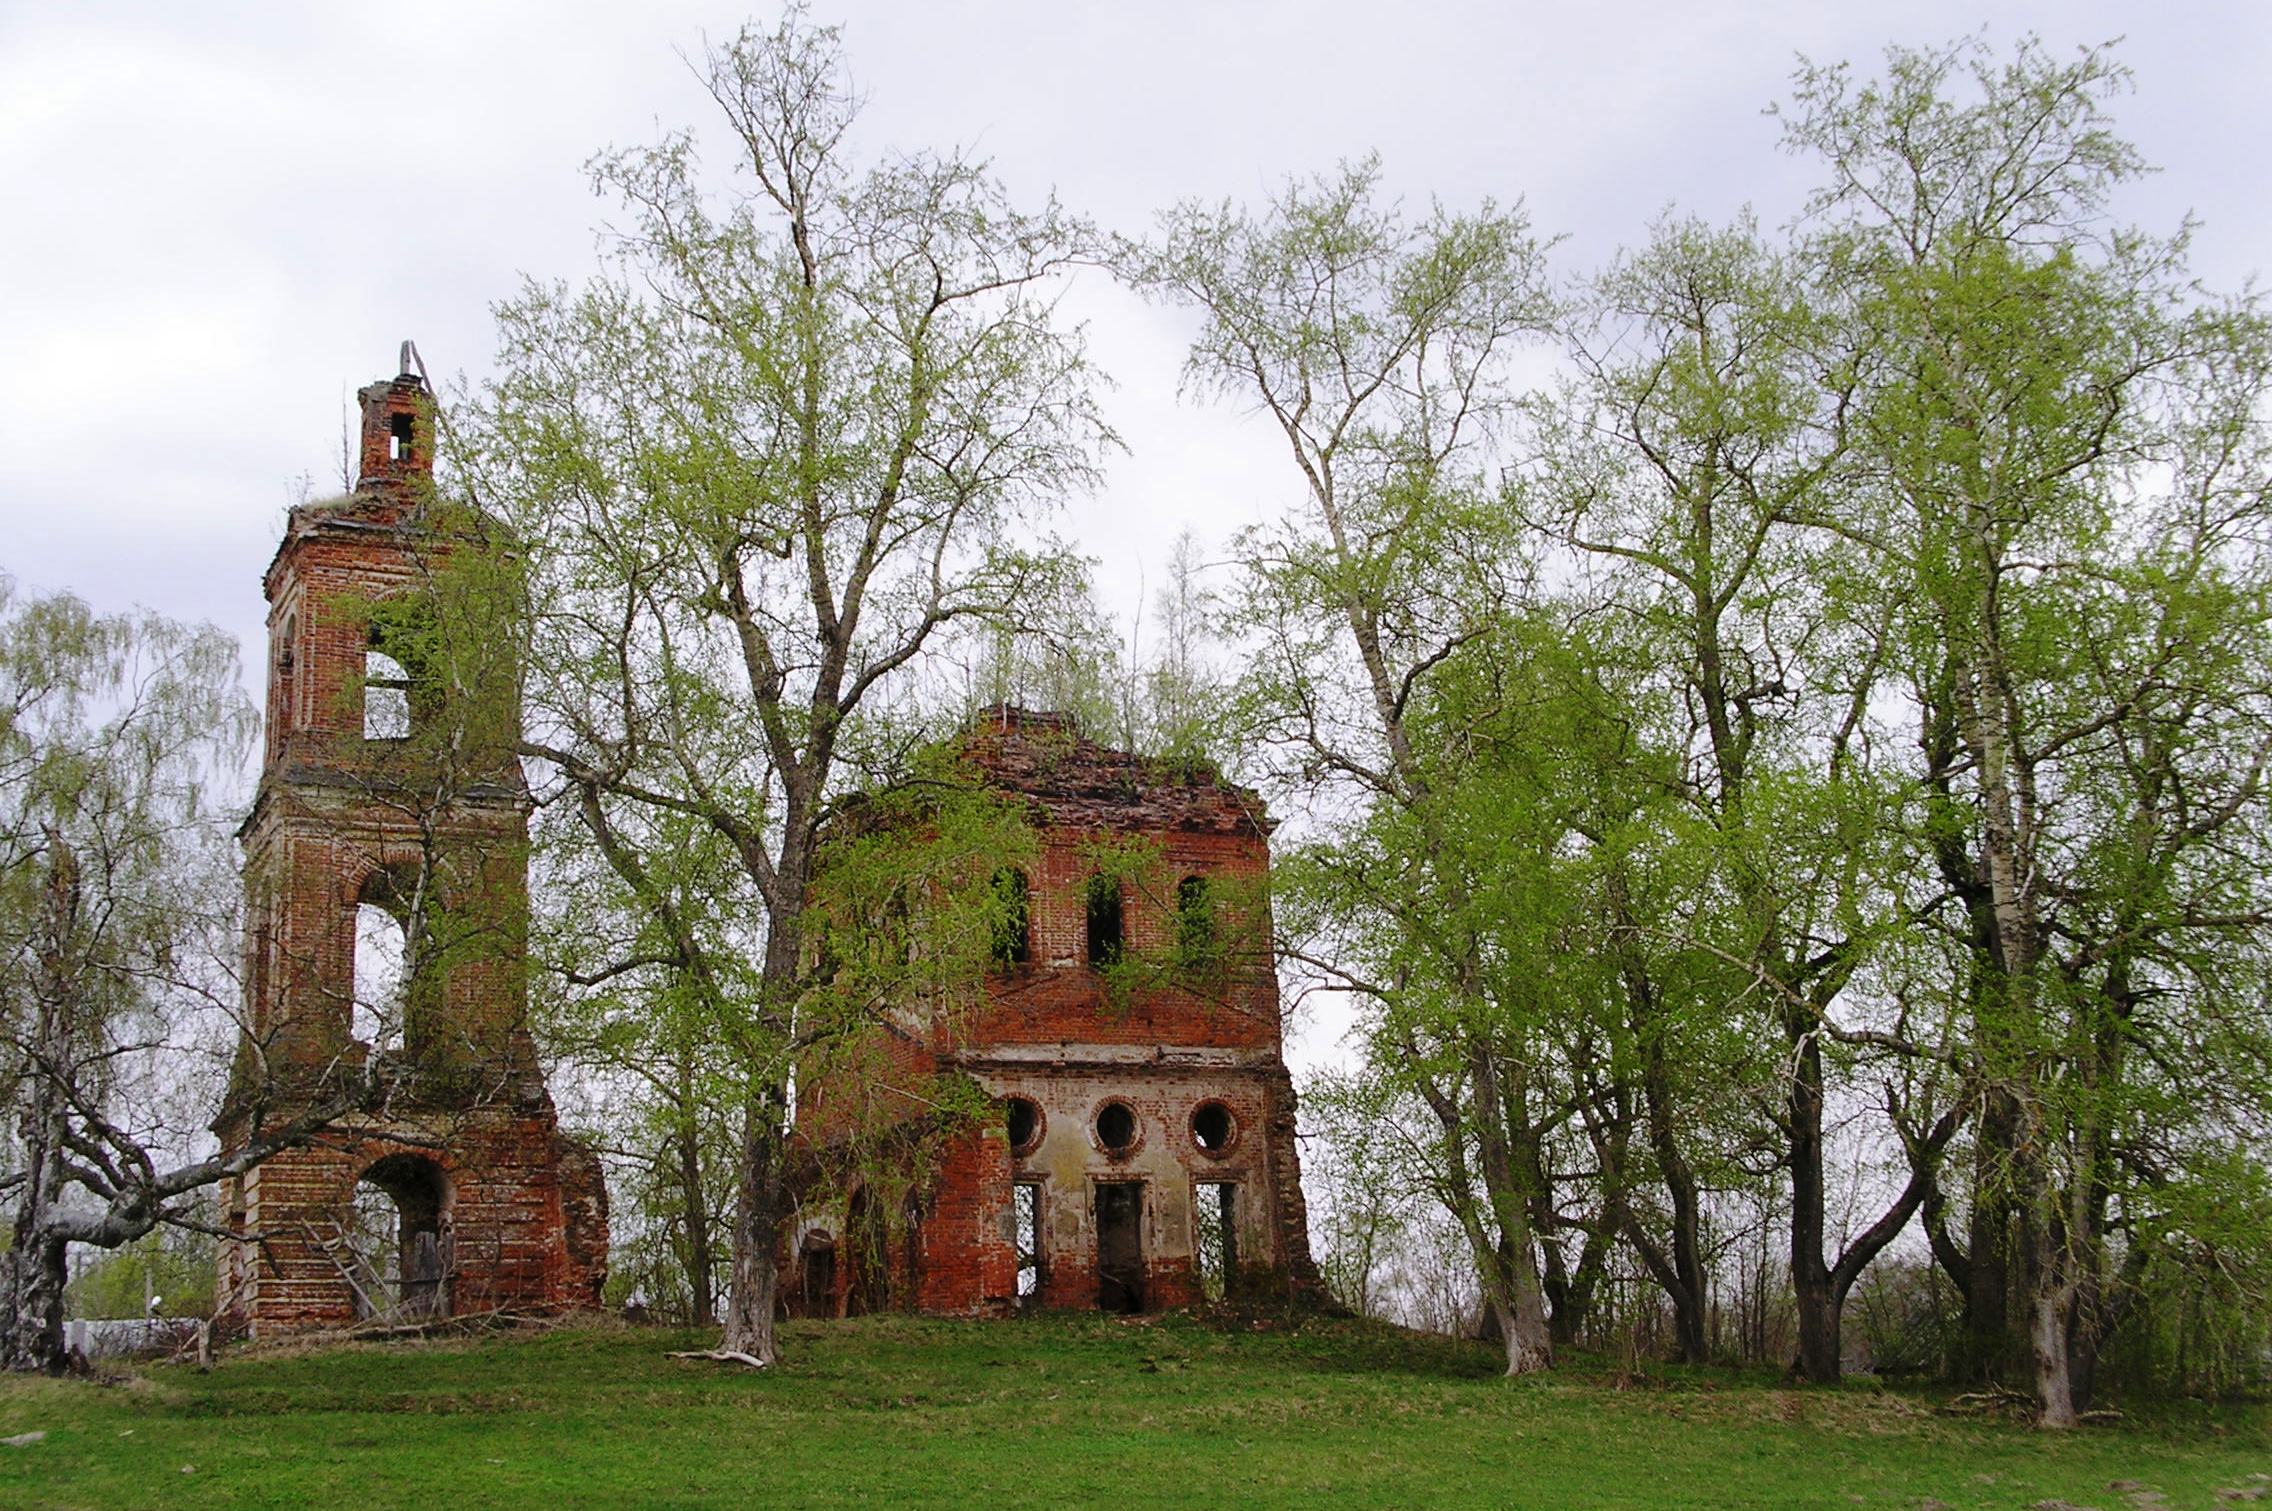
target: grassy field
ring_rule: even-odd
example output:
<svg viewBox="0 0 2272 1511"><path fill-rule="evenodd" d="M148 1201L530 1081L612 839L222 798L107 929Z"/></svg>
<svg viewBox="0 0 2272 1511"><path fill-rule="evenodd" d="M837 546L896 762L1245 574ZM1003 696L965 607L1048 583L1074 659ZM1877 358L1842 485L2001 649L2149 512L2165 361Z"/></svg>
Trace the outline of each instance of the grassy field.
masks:
<svg viewBox="0 0 2272 1511"><path fill-rule="evenodd" d="M2210 1507L2272 1494L2272 1405L2176 1408L2065 1436L1937 1414L1931 1397L1866 1389L1784 1390L1770 1379L1669 1371L1635 1382L1585 1359L1533 1381L1498 1379L1490 1351L1346 1322L1312 1321L1293 1331L1221 1332L1175 1316L1128 1325L1098 1316L983 1324L885 1318L788 1326L785 1366L760 1374L663 1357L706 1337L596 1325L478 1341L349 1345L295 1356L235 1357L207 1373L166 1365L111 1383L33 1380L0 1382L0 1437L44 1431L41 1441L0 1448L0 1507L519 1507L893 1504L1019 1506L1482 1505L1501 1507Z"/></svg>

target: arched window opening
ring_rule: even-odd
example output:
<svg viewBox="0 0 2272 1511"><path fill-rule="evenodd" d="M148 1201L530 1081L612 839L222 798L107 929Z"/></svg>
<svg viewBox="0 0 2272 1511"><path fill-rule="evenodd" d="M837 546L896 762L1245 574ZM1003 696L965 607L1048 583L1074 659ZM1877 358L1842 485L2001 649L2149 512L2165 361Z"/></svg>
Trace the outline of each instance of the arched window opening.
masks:
<svg viewBox="0 0 2272 1511"><path fill-rule="evenodd" d="M273 668L269 685L268 716L264 733L267 751L272 756L278 751L289 732L300 726L299 701L296 672L297 614L287 614L276 629L272 643Z"/></svg>
<svg viewBox="0 0 2272 1511"><path fill-rule="evenodd" d="M1013 1096L1007 1099L1005 1112L1007 1133L1013 1154L1021 1156L1032 1152L1039 1145L1044 1127L1044 1120L1041 1108L1033 1099L1021 1096Z"/></svg>
<svg viewBox="0 0 2272 1511"><path fill-rule="evenodd" d="M1219 962L1219 947L1211 883L1205 876L1188 875L1179 882L1177 892L1176 951L1178 965L1191 970L1212 969Z"/></svg>
<svg viewBox="0 0 2272 1511"><path fill-rule="evenodd" d="M381 1159L363 1173L338 1224L337 1243L325 1234L327 1251L348 1282L358 1318L401 1322L449 1315L448 1275L450 1260L444 1222L449 1202L448 1184L439 1166L421 1156L402 1154Z"/></svg>
<svg viewBox="0 0 2272 1511"><path fill-rule="evenodd" d="M371 740L399 740L430 723L440 710L442 682L436 628L430 605L415 597L398 595L370 606L362 681L364 738Z"/></svg>
<svg viewBox="0 0 2272 1511"><path fill-rule="evenodd" d="M410 735L410 677L401 663L383 651L372 649L366 652L363 683L364 694L363 735L366 740L400 740Z"/></svg>
<svg viewBox="0 0 2272 1511"><path fill-rule="evenodd" d="M993 910L992 960L997 969L1006 970L1029 962L1031 957L1030 884L1025 874L1013 867L996 871L991 880Z"/></svg>
<svg viewBox="0 0 2272 1511"><path fill-rule="evenodd" d="M1098 874L1090 879L1086 892L1086 938L1087 962L1092 968L1103 969L1118 964L1124 952L1124 915L1121 885L1116 877Z"/></svg>
<svg viewBox="0 0 2272 1511"><path fill-rule="evenodd" d="M408 938L403 923L389 907L367 900L356 907L351 1037L377 1051L392 1051L401 1048L406 1009L409 966Z"/></svg>
<svg viewBox="0 0 2272 1511"><path fill-rule="evenodd" d="M429 1027L436 983L427 947L427 891L414 867L374 870L366 876L356 897L350 1035L376 1052L417 1051L422 1030Z"/></svg>

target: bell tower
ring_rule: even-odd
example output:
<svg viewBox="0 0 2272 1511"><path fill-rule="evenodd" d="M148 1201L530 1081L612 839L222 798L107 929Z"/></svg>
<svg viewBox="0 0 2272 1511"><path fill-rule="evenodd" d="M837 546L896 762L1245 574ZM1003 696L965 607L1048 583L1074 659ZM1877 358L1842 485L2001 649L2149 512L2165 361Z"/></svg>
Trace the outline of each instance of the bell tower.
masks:
<svg viewBox="0 0 2272 1511"><path fill-rule="evenodd" d="M497 532L472 511L443 499L434 486L435 401L406 341L397 375L361 389L360 478L346 497L295 507L262 582L269 607L264 765L254 805L241 829L247 921L244 1029L232 1090L214 1126L226 1150L320 1099L354 1103L313 1142L275 1155L226 1185L220 1307L255 1334L500 1308L556 1311L598 1304L607 1253L605 1186L593 1155L561 1134L526 1021L527 793L516 753L518 695L503 638L481 632L481 565L495 560Z"/></svg>

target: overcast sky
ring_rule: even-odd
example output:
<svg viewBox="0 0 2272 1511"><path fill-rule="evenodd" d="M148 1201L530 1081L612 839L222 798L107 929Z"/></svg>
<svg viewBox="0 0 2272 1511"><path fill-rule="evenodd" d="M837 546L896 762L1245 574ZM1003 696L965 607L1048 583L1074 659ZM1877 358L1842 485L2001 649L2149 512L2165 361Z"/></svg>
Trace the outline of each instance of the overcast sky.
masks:
<svg viewBox="0 0 2272 1511"><path fill-rule="evenodd" d="M342 401L358 384L391 374L398 340L414 337L435 375L486 373L493 348L489 308L525 275L572 278L590 266L595 202L580 169L592 152L702 120L702 101L677 52L732 33L751 11L693 3L61 4L0 0L0 566L26 586L219 622L254 645L263 615L258 580L301 476L335 489ZM2272 214L2272 8L2259 3L1803 4L1402 4L929 0L905 5L838 1L815 14L844 24L870 148L972 146L1027 200L1049 189L1112 229L1141 230L1155 209L1182 197L1259 199L1286 177L1379 149L1392 187L1411 201L1523 200L1571 278L1639 238L1668 206L1721 218L1750 203L1770 225L1788 217L1813 170L1779 153L1763 107L1783 96L1796 53L1874 68L1885 44L1937 42L1985 24L1999 46L2030 29L2058 48L2118 37L2139 82L2119 121L2162 172L2123 202L2128 218L2153 228L2201 217L2196 266L2211 287L2233 288L2265 265ZM1188 316L1143 305L1093 280L1076 295L1116 389L1108 413L1128 444L1096 498L1069 501L1064 528L1103 560L1111 605L1125 618L1186 523L1211 539L1287 500L1292 478L1255 425L1175 396Z"/></svg>

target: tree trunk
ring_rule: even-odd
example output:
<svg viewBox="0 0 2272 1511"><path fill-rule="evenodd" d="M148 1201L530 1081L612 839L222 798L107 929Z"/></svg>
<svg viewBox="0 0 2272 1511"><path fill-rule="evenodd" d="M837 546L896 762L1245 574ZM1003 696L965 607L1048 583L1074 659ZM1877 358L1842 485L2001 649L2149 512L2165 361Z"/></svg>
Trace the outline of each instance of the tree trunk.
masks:
<svg viewBox="0 0 2272 1511"><path fill-rule="evenodd" d="M64 1368L63 1309L68 1243L50 1231L66 1182L63 1157L71 1079L75 1073L70 1011L78 993L71 942L80 905L77 865L61 834L51 826L45 833L50 848L42 935L38 950L37 1009L17 1131L25 1175L13 1219L0 1292L0 1369L57 1373Z"/></svg>
<svg viewBox="0 0 2272 1511"><path fill-rule="evenodd" d="M1510 1375L1535 1372L1552 1366L1552 1338L1544 1315L1544 1296L1530 1252L1531 1236L1520 1198L1497 1183L1508 1175L1485 1176L1485 1200L1476 1200L1465 1144L1470 1123L1477 1128L1486 1161L1505 1156L1505 1142L1480 1131L1498 1112L1489 1048L1478 1044L1471 1049L1469 1070L1478 1100L1473 1120L1466 1118L1456 1098L1423 1075L1415 1084L1442 1124L1446 1202L1468 1241L1489 1317L1505 1347ZM1488 1212L1499 1234L1495 1241L1484 1223Z"/></svg>
<svg viewBox="0 0 2272 1511"><path fill-rule="evenodd" d="M2078 1412L2090 1409L2095 1393L2096 1370L2100 1348L2107 1333L2105 1306L2100 1287L2091 1276L2081 1278L2070 1314L2066 1357L2070 1399Z"/></svg>
<svg viewBox="0 0 2272 1511"><path fill-rule="evenodd" d="M701 1163L701 1132L692 1065L682 1054L677 1068L678 1125L675 1132L687 1243L687 1273L690 1295L692 1324L701 1328L716 1325L714 1270L711 1225Z"/></svg>
<svg viewBox="0 0 2272 1511"><path fill-rule="evenodd" d="M1706 1277L1702 1260L1700 1198L1694 1173L1678 1143L1669 1073L1660 1043L1643 1034L1643 1102L1648 1133L1671 1209L1669 1266L1674 1283L1663 1286L1673 1304L1677 1346L1681 1362L1700 1365L1710 1358L1706 1327Z"/></svg>
<svg viewBox="0 0 2272 1511"><path fill-rule="evenodd" d="M1792 1049L1792 1067L1786 1103L1788 1165L1791 1175L1790 1260L1798 1327L1798 1348L1794 1372L1810 1383L1836 1384L1841 1376L1840 1310L1824 1254L1826 1219L1821 1052L1814 1026L1793 1010L1785 1009L1784 1027Z"/></svg>
<svg viewBox="0 0 2272 1511"><path fill-rule="evenodd" d="M754 1082L746 1092L728 1305L721 1350L751 1356L767 1366L776 1361L775 1323L783 1220L788 1211L784 1154L789 1090L785 1072L776 1065L748 1067ZM826 765L826 749L817 749L804 774L787 784L783 840L768 901L768 928L760 987L764 1022L786 1044L794 1040L801 915L811 878L810 814Z"/></svg>
<svg viewBox="0 0 2272 1511"><path fill-rule="evenodd" d="M1675 1220L1673 1262L1682 1284L1671 1293L1675 1306L1676 1339L1681 1360L1694 1365L1709 1362L1709 1346L1706 1329L1707 1311L1706 1280L1701 1262L1698 1221L1693 1189L1687 1193L1685 1212Z"/></svg>
<svg viewBox="0 0 2272 1511"><path fill-rule="evenodd" d="M1673 1308L1676 1356L1683 1362L1702 1363L1708 1358L1702 1275L1691 1257L1676 1258L1655 1241L1636 1217L1628 1212L1625 1229L1630 1245Z"/></svg>
<svg viewBox="0 0 2272 1511"><path fill-rule="evenodd" d="M1841 1379L1841 1308L1836 1304L1825 1273L1809 1276L1805 1283L1795 1286L1799 1342L1793 1372L1811 1384L1835 1384Z"/></svg>
<svg viewBox="0 0 2272 1511"><path fill-rule="evenodd" d="M1496 1053L1479 1039L1471 1049L1470 1068L1475 1098L1475 1119L1486 1196L1498 1229L1499 1243L1485 1257L1486 1273L1496 1277L1491 1298L1503 1330L1509 1376L1549 1369L1553 1362L1551 1330L1547 1320L1544 1292L1536 1268L1526 1193L1519 1189L1508 1142Z"/></svg>
<svg viewBox="0 0 2272 1511"><path fill-rule="evenodd" d="M1978 1134L1981 1150L1976 1160L1966 1252L1965 1321L1965 1371L1974 1379L1985 1382L2004 1378L2012 1362L2014 1325L2010 1310L2013 1274L2015 1211L2003 1178L1997 1169L2017 1125L2008 1098L1991 1097Z"/></svg>
<svg viewBox="0 0 2272 1511"><path fill-rule="evenodd" d="M1580 1339L1613 1246L1615 1234L1622 1219L1613 1212L1605 1210L1600 1224L1588 1232L1576 1266L1550 1314L1551 1338L1556 1347L1574 1346Z"/></svg>
<svg viewBox="0 0 2272 1511"><path fill-rule="evenodd" d="M1 1275L0 1314L0 1367L12 1372L62 1373L68 1364L64 1335L64 1293L67 1280L67 1243L43 1236L35 1229L18 1229L17 1239L0 1259L6 1273Z"/></svg>
<svg viewBox="0 0 2272 1511"><path fill-rule="evenodd" d="M2030 1339L2034 1362L2040 1427L2061 1431L2077 1426L2078 1416L2073 1378L2070 1368L2067 1305L2071 1297L2071 1287L2043 1285L2030 1300Z"/></svg>
<svg viewBox="0 0 2272 1511"><path fill-rule="evenodd" d="M1517 1113L1516 1124L1520 1134L1515 1151L1530 1195L1528 1214L1533 1234L1539 1239L1541 1287L1549 1319L1550 1339L1558 1346L1570 1340L1565 1335L1566 1317L1582 1309L1582 1301L1573 1309L1573 1281L1559 1243L1555 1241L1557 1233L1557 1213L1537 1131L1529 1123L1526 1109Z"/></svg>
<svg viewBox="0 0 2272 1511"><path fill-rule="evenodd" d="M708 1327L716 1324L713 1256L709 1215L700 1166L699 1135L690 1110L679 1132L680 1176L684 1191L683 1210L687 1233L687 1270L693 1326Z"/></svg>
<svg viewBox="0 0 2272 1511"><path fill-rule="evenodd" d="M2036 917L2022 822L2030 789L2013 736L2009 700L2003 695L1993 539L1984 511L1975 511L1981 579L1970 677L1956 684L1960 727L1975 759L1980 821L1980 862L1995 950L1988 1006L2014 1045L2013 1064L2029 1064L2043 1055L2031 1040L2042 1029L2037 974L2042 958L2043 933ZM2046 1124L2038 1089L2023 1077L2005 1088L2013 1103L2008 1156L2016 1165L2008 1188L2022 1196L2028 1221L2029 1305L2027 1332L2045 1427L2070 1427L2076 1419L2066 1353L2073 1268L2064 1254ZM1974 1242L1975 1300L1997 1291L1982 1270L1983 1245ZM1983 1137L1984 1154L2000 1152Z"/></svg>
<svg viewBox="0 0 2272 1511"><path fill-rule="evenodd" d="M780 1229L784 1205L781 1187L781 1121L785 1100L778 1086L768 1085L753 1091L746 1103L728 1306L724 1320L721 1352L746 1354L769 1366L776 1361L775 1319Z"/></svg>
<svg viewBox="0 0 2272 1511"><path fill-rule="evenodd" d="M1548 1370L1553 1364L1552 1340L1545 1313L1542 1293L1535 1287L1526 1289L1512 1286L1512 1304L1494 1294L1492 1305L1504 1342L1507 1376L1512 1377Z"/></svg>

